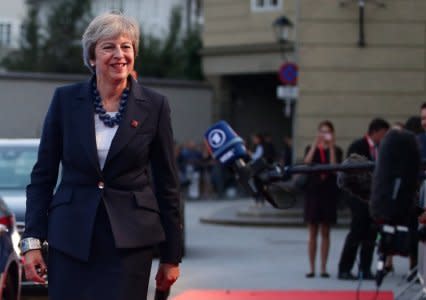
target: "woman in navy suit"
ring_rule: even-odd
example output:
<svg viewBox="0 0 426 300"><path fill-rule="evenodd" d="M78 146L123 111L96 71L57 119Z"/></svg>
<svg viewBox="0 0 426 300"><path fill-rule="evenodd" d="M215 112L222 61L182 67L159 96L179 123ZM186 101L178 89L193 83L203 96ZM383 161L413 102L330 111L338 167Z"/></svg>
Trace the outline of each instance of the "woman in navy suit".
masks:
<svg viewBox="0 0 426 300"><path fill-rule="evenodd" d="M139 28L137 23L124 15L108 13L97 17L90 23L82 38L84 62L93 73L90 80L56 89L44 123L37 160L31 175L31 182L27 188L26 228L21 243L21 250L25 256L25 272L28 279L43 283L47 268L40 249L44 240L49 242L48 268L50 300L80 299L97 300L146 299L154 245L160 244L160 262L156 278L157 289L167 290L178 279L181 257L182 225L179 208L179 188L175 164L169 106L165 97L139 84L131 77L139 42ZM62 172L60 184L56 187L60 163Z"/></svg>

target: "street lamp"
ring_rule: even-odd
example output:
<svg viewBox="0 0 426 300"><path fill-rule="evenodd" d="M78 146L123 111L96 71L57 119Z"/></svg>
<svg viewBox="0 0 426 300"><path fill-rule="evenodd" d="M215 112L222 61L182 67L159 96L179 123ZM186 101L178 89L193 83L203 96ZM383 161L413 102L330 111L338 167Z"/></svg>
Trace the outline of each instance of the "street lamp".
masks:
<svg viewBox="0 0 426 300"><path fill-rule="evenodd" d="M365 23L364 13L366 2L369 0L357 0L358 4L359 12L359 35L358 46L363 49L366 45L365 38L365 29L364 31ZM385 3L381 1L377 0L371 0L369 1L374 3L379 7L383 8L385 7ZM346 7L349 2L351 2L351 0L340 0L339 4L340 4L341 7Z"/></svg>
<svg viewBox="0 0 426 300"><path fill-rule="evenodd" d="M285 53L287 49L286 49L291 43L289 39L290 35L290 31L293 27L293 23L285 16L279 16L272 24L274 30L275 36L275 37L280 46L280 51L283 58L285 59Z"/></svg>
<svg viewBox="0 0 426 300"><path fill-rule="evenodd" d="M277 86L277 98L284 102L284 113L286 117L291 117L291 109L292 103L294 103L298 96L297 81L298 68L296 64L287 61L286 52L293 52L293 42L290 41L290 31L293 27L293 23L285 16L280 16L272 23L276 39L280 47L280 52L284 62L279 69L279 77L282 85Z"/></svg>

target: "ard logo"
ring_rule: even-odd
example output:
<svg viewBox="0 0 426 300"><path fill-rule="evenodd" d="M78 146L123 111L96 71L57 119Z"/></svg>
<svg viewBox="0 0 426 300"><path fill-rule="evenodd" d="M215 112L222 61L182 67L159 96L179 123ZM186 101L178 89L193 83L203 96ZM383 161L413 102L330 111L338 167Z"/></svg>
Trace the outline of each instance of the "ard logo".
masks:
<svg viewBox="0 0 426 300"><path fill-rule="evenodd" d="M208 142L212 147L217 148L221 147L225 142L226 140L226 135L224 131L219 129L215 129L211 131L208 136Z"/></svg>

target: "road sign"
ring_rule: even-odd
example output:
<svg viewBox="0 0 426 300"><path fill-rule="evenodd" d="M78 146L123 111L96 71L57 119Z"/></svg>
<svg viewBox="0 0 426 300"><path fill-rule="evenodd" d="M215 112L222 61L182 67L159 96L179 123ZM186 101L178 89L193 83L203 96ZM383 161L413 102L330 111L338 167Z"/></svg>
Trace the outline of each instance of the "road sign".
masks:
<svg viewBox="0 0 426 300"><path fill-rule="evenodd" d="M293 85L291 86L297 85L298 73L298 67L296 64L292 63L285 63L280 67L279 72L279 78L282 84L287 85Z"/></svg>
<svg viewBox="0 0 426 300"><path fill-rule="evenodd" d="M298 87L296 86L281 86L283 85L277 87L276 95L277 93L277 98L282 99L297 99L298 97Z"/></svg>

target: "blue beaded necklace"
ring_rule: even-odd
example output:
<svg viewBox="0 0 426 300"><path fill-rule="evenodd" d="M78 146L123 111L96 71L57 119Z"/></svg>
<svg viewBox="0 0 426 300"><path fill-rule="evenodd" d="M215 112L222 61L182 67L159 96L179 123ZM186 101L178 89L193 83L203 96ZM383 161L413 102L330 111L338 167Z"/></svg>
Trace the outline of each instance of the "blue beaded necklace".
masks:
<svg viewBox="0 0 426 300"><path fill-rule="evenodd" d="M111 116L107 113L102 104L102 100L97 89L96 78L92 79L92 92L94 99L94 104L95 112L99 118L106 126L111 128L119 124L123 116L124 111L126 106L129 94L129 88L125 88L122 93L119 105L118 111L115 116Z"/></svg>

